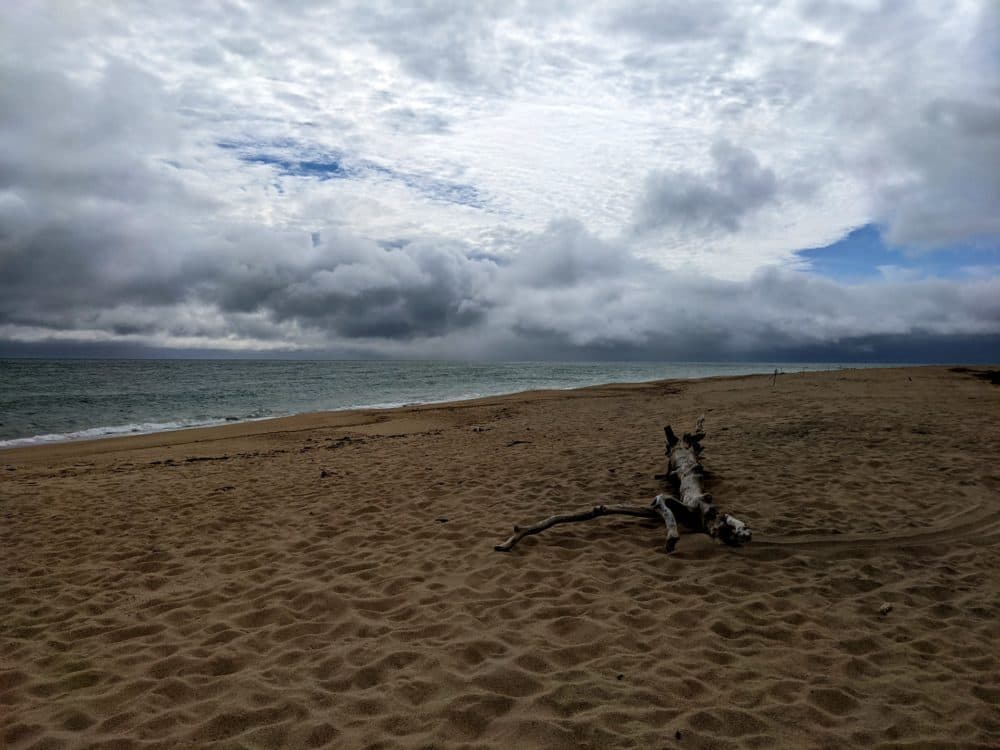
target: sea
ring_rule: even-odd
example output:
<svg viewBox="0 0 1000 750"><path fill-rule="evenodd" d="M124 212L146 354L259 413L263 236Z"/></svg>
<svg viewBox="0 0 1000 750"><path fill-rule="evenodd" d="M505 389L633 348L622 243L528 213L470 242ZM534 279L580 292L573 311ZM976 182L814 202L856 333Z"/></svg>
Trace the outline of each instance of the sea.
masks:
<svg viewBox="0 0 1000 750"><path fill-rule="evenodd" d="M396 406L458 400L540 389L571 389L590 385L761 373L810 371L865 366L854 364L761 362L757 363L640 362L560 363L525 362L391 361L159 360L66 360L0 359L0 448L24 445L147 433L276 417L308 412Z"/></svg>

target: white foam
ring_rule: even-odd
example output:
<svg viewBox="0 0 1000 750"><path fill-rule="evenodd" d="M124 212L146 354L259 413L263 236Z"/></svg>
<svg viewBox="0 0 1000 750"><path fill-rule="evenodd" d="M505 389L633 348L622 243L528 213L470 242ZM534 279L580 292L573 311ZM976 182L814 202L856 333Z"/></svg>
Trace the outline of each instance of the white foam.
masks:
<svg viewBox="0 0 1000 750"><path fill-rule="evenodd" d="M133 423L122 425L97 427L64 433L54 433L14 439L0 440L0 448L4 448L63 442L67 442L130 435L149 434L182 429L232 423L232 420L211 420L197 421L191 420L159 423Z"/></svg>

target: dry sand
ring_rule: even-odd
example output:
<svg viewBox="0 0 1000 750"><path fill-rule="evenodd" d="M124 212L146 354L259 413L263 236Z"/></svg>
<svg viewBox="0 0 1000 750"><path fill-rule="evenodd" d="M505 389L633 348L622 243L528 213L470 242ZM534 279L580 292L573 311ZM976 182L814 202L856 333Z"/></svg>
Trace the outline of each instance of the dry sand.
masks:
<svg viewBox="0 0 1000 750"><path fill-rule="evenodd" d="M0 746L9 748L128 747L560 748L997 747L1000 737L1000 388L964 373L918 368L819 373L705 380L526 394L443 406L319 415L183 432L0 452ZM714 544L704 536L683 535L675 555L662 553L663 528L634 519L616 518L558 527L526 540L510 555L492 551L514 524L601 502L649 502L664 464L662 426L687 427L706 414L705 461L717 504L752 524L755 542L739 551Z"/></svg>

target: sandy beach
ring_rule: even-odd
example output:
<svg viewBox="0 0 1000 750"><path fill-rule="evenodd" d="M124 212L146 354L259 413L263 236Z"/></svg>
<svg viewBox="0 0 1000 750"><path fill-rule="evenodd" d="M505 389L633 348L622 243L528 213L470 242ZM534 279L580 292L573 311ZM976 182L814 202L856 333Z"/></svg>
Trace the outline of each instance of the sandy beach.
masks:
<svg viewBox="0 0 1000 750"><path fill-rule="evenodd" d="M1000 734L1000 388L969 373L933 367L790 374L656 383L534 393L396 410L316 414L197 430L0 451L0 747L451 748L997 748ZM648 503L661 488L665 424L687 431L703 413L707 435L703 460L716 504L751 524L752 544L732 550L702 535L683 534L674 554L664 554L662 525L614 517L552 528L505 554L492 549L519 524L601 503Z"/></svg>

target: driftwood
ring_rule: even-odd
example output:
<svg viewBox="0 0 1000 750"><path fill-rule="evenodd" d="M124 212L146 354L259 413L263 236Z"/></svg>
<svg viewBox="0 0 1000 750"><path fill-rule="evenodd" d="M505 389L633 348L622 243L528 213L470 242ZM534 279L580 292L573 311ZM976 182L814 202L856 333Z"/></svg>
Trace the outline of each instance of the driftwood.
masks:
<svg viewBox="0 0 1000 750"><path fill-rule="evenodd" d="M697 420L696 431L678 438L670 426L664 427L668 460L666 473L655 477L662 480L675 492L658 494L649 506L609 505L597 505L588 510L575 513L558 514L526 527L514 526L514 533L504 542L494 547L498 551L510 551L524 537L539 533L558 524L580 522L608 515L625 515L650 519L662 519L666 528L665 548L668 553L673 551L679 539L678 521L690 530L707 534L733 547L751 541L751 533L746 524L730 515L719 512L712 502L712 496L702 490L702 480L704 471L699 459L702 449L701 442L705 436L703 428L704 416Z"/></svg>
<svg viewBox="0 0 1000 750"><path fill-rule="evenodd" d="M670 507L684 525L693 530L701 531L732 546L736 546L751 541L751 532L745 523L728 514L720 513L714 505L712 495L703 491L702 486L703 468L699 460L702 449L701 442L704 438L704 417L699 417L695 433L686 433L679 440L668 425L664 428L667 442L668 464L668 480L673 478L678 490L678 498L671 497Z"/></svg>

